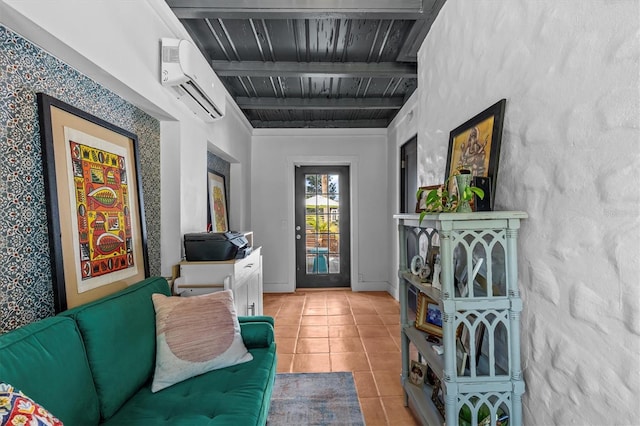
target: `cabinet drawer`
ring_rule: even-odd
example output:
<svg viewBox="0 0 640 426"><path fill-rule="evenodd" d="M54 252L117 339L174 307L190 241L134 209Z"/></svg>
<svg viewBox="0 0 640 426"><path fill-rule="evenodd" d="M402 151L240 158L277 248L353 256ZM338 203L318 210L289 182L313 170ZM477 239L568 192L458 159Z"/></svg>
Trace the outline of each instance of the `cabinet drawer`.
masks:
<svg viewBox="0 0 640 426"><path fill-rule="evenodd" d="M254 251L247 257L243 259L237 261L234 265L234 279L235 283L241 283L248 277L260 268L260 247Z"/></svg>

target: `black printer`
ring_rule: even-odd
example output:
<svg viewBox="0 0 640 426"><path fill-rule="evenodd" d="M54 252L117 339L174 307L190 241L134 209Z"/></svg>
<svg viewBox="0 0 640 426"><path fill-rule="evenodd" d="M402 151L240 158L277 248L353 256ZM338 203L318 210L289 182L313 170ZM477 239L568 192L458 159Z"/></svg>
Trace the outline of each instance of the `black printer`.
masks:
<svg viewBox="0 0 640 426"><path fill-rule="evenodd" d="M238 258L243 258L247 256L251 253L252 247L248 246L248 241L242 233L228 231L230 232L218 233L209 232L201 233L189 233L184 235L185 256L187 261L223 261Z"/></svg>

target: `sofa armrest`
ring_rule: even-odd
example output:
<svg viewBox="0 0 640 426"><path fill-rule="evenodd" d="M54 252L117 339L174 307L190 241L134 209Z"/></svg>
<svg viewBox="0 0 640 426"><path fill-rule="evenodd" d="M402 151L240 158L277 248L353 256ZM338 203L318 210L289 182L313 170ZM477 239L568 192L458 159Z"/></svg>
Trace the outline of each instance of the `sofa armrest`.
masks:
<svg viewBox="0 0 640 426"><path fill-rule="evenodd" d="M270 316L238 316L238 319L240 324L244 323L253 322L266 322L274 326L274 318Z"/></svg>
<svg viewBox="0 0 640 426"><path fill-rule="evenodd" d="M240 321L241 332L244 343L248 349L255 348L263 348L271 346L274 342L274 329L271 321Z"/></svg>

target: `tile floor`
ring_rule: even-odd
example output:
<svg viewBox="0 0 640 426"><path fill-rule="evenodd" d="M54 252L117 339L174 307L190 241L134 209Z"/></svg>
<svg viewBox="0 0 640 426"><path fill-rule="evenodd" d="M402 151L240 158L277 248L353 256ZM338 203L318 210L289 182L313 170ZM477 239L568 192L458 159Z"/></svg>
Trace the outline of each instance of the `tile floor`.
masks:
<svg viewBox="0 0 640 426"><path fill-rule="evenodd" d="M278 358L278 372L318 372L349 371L353 373L366 425L419 425L411 413L403 404L404 397L400 382L401 367L399 317L399 304L387 292L352 292L348 290L299 290L292 294L264 294L264 314L275 317L275 330Z"/></svg>

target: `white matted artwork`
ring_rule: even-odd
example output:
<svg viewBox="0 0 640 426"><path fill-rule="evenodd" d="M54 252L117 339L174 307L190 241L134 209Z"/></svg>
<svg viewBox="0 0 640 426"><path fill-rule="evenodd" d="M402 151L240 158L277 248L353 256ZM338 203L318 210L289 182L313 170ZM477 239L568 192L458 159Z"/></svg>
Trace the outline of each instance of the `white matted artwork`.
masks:
<svg viewBox="0 0 640 426"><path fill-rule="evenodd" d="M211 219L211 232L225 232L229 231L228 218L228 213L226 197L226 188L224 176L209 171L208 176L208 189L210 209Z"/></svg>

